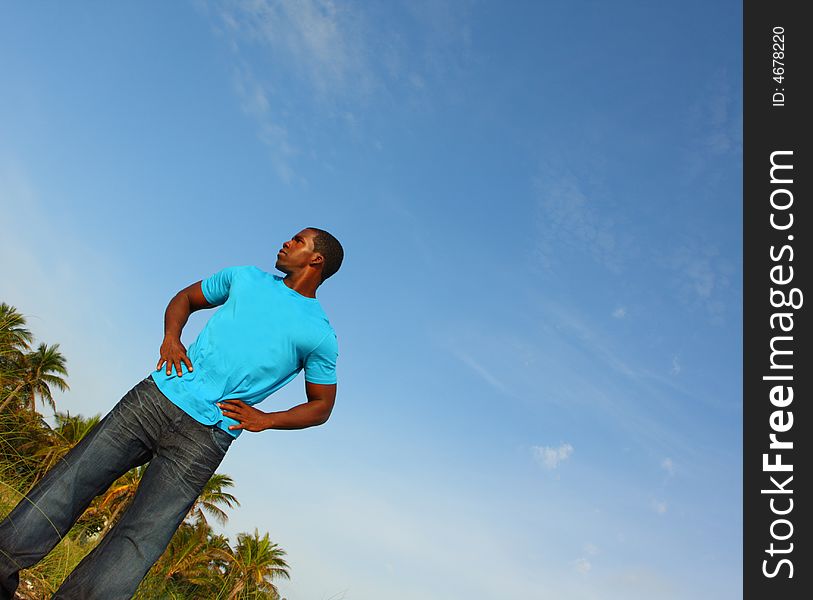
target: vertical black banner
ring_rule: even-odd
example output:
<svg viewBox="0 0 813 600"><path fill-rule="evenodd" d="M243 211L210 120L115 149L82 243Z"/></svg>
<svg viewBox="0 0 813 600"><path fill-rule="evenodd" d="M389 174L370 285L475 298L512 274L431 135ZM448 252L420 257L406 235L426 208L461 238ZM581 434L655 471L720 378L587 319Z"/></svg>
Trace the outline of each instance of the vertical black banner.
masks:
<svg viewBox="0 0 813 600"><path fill-rule="evenodd" d="M801 14L806 3L762 0L744 3L744 455L744 598L749 599L807 599L813 586L813 537L810 531L811 493L811 462L813 439L810 384L813 368L807 351L811 336L808 302L813 302L809 286L811 266L808 237L813 231L810 208L812 171L810 145L811 100L809 76L813 51L811 25Z"/></svg>

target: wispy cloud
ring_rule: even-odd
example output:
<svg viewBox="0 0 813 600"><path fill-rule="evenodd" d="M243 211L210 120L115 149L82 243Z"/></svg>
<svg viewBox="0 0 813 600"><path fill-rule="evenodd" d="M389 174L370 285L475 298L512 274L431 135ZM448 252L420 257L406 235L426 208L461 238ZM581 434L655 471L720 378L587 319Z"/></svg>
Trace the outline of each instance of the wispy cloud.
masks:
<svg viewBox="0 0 813 600"><path fill-rule="evenodd" d="M726 304L731 301L732 285L731 280L735 273L734 265L722 255L716 246L700 242L686 242L674 250L666 261L666 265L673 273L672 284L677 291L678 297L687 306L704 309L714 321L721 322L726 312Z"/></svg>
<svg viewBox="0 0 813 600"><path fill-rule="evenodd" d="M672 459L667 457L661 461L661 466L670 476L675 474L675 467L674 463Z"/></svg>
<svg viewBox="0 0 813 600"><path fill-rule="evenodd" d="M562 248L566 248L569 252L586 253L597 262L614 271L619 270L621 263L616 227L613 218L604 215L597 207L596 199L588 195L579 179L569 171L556 171L547 167L535 178L534 183L538 197L536 220L538 229L543 233L539 237L537 253L545 269L552 269L563 254Z"/></svg>
<svg viewBox="0 0 813 600"><path fill-rule="evenodd" d="M580 557L572 563L575 570L581 575L586 575L593 569L593 563L589 557L594 557L598 554L599 550L595 544L589 542L584 545L583 550L585 556Z"/></svg>
<svg viewBox="0 0 813 600"><path fill-rule="evenodd" d="M711 297L718 279L711 264L711 252L706 251L705 256L689 252L685 247L674 258L675 267L682 270L686 278L685 289L694 293L697 297L705 300Z"/></svg>
<svg viewBox="0 0 813 600"><path fill-rule="evenodd" d="M323 100L352 99L357 102L377 93L397 95L401 106L410 95L423 96L428 89L453 89L449 82L466 62L471 45L470 2L459 2L453 6L435 2L408 2L398 21L389 21L367 4L360 2L335 2L331 0L232 0L222 4L211 2L201 4L214 19L215 27L227 36L234 52L245 57L252 53L252 64L261 65L273 75L285 74L287 78L302 83Z"/></svg>
<svg viewBox="0 0 813 600"><path fill-rule="evenodd" d="M659 410L683 401L689 395L679 378L647 369L621 341L614 340L590 317L573 307L540 298L519 332L490 318L486 324L468 320L456 323L447 322L433 334L435 342L474 373L492 389L509 397L535 413L547 407L601 415L605 426L627 432L630 437L661 456L674 452L684 452L690 455L702 455L696 440L690 439L659 417ZM714 397L695 399L712 402Z"/></svg>
<svg viewBox="0 0 813 600"><path fill-rule="evenodd" d="M313 123L322 118L340 122L352 130L356 120L352 108L337 106L338 100L350 97L358 101L374 86L375 76L362 11L348 9L329 0L233 0L224 3L200 2L200 7L211 17L214 28L228 43L231 55L234 89L242 111L257 124L257 136L270 150L271 161L280 179L289 184L297 178L295 158L314 151L309 147Z"/></svg>
<svg viewBox="0 0 813 600"><path fill-rule="evenodd" d="M436 343L478 376L497 392L516 398L523 394L527 396L529 384L537 378L540 358L539 348L534 341L495 327L493 321L487 328L473 322L449 324L432 334Z"/></svg>
<svg viewBox="0 0 813 600"><path fill-rule="evenodd" d="M738 104L738 95L733 88L726 73L720 72L711 81L709 85L709 93L705 98L705 108L703 117L706 121L707 127L705 134L701 139L710 152L718 154L740 151L742 140L741 115Z"/></svg>
<svg viewBox="0 0 813 600"><path fill-rule="evenodd" d="M470 41L467 6L446 7L430 2L420 6L408 2L399 21L390 21L368 4L327 0L232 0L222 3L200 1L199 6L210 18L214 29L227 43L233 63L235 88L242 110L258 123L258 136L271 150L272 161L281 178L288 182L296 179L294 156L307 156L325 151L324 145L317 147L313 141L327 124L358 139L366 139L371 148L380 143L374 131L363 131L361 115L369 105L388 106L394 98L401 109L413 105L425 110L429 96L434 101L455 88L450 83L451 75L465 62Z"/></svg>
<svg viewBox="0 0 813 600"><path fill-rule="evenodd" d="M658 500L653 500L651 504L652 509L659 515L664 515L668 510L668 505L666 501Z"/></svg>
<svg viewBox="0 0 813 600"><path fill-rule="evenodd" d="M430 0L412 0L404 5L423 33L420 68L425 75L411 75L410 79L415 86L422 90L428 86L427 81L432 81L432 87L437 87L438 83L444 81L455 81L464 68L472 46L472 28L469 23L471 7L475 4L470 0L459 0L453 3Z"/></svg>
<svg viewBox="0 0 813 600"><path fill-rule="evenodd" d="M294 172L291 166L291 158L298 154L298 150L290 143L287 129L280 123L271 108L270 95L264 84L257 79L250 68L245 64L234 69L234 87L244 113L255 120L258 125L257 137L272 151L272 162L280 179L290 184L294 177Z"/></svg>
<svg viewBox="0 0 813 600"><path fill-rule="evenodd" d="M509 393L509 388L497 376L467 353L459 349L452 348L452 352L455 356L484 380L488 384L501 393Z"/></svg>
<svg viewBox="0 0 813 600"><path fill-rule="evenodd" d="M585 575L590 572L592 568L592 564L588 559L584 558L578 558L574 563L574 567L577 572L583 575Z"/></svg>
<svg viewBox="0 0 813 600"><path fill-rule="evenodd" d="M543 306L545 314L555 322L557 326L573 341L578 341L582 346L601 359L605 364L623 375L636 379L640 378L643 373L625 361L613 342L605 336L593 325L589 321L586 316L569 307L551 302L545 302Z"/></svg>
<svg viewBox="0 0 813 600"><path fill-rule="evenodd" d="M686 153L689 179L710 177L714 164L709 162L719 157L736 155L742 152L742 114L741 95L735 90L730 77L725 71L719 71L710 80L703 93L698 96L698 100L688 111L686 125L694 143L690 151Z"/></svg>
<svg viewBox="0 0 813 600"><path fill-rule="evenodd" d="M742 109L741 96L735 83L737 77L721 69L712 77L693 105L688 108L684 122L688 143L682 154L685 169L679 174L687 187L685 193L690 193L697 201L712 205L717 209L727 206L726 222L735 223L741 218L741 203L736 190L738 172L741 168L742 138ZM709 231L716 221L699 224L704 230L673 243L670 251L664 254L662 266L668 270L679 301L691 308L704 310L713 323L721 324L732 307L738 305L736 282L740 268L736 263L739 250L733 251L730 243L717 243L719 229Z"/></svg>
<svg viewBox="0 0 813 600"><path fill-rule="evenodd" d="M624 307L618 307L613 311L612 316L617 319L622 319L626 317L627 313L626 308Z"/></svg>
<svg viewBox="0 0 813 600"><path fill-rule="evenodd" d="M682 370L682 366L679 360L678 356L673 356L672 360L671 373L674 375L678 375Z"/></svg>
<svg viewBox="0 0 813 600"><path fill-rule="evenodd" d="M234 0L222 6L213 6L211 10L219 16L222 24L238 49L243 44L253 44L265 49L304 75L318 92L325 93L344 89L352 83L357 88L369 79L371 71L367 63L367 56L363 43L360 11L346 10L329 0Z"/></svg>
<svg viewBox="0 0 813 600"><path fill-rule="evenodd" d="M560 464L571 456L574 450L573 446L568 443L561 443L558 447L540 446L532 446L532 452L537 462L546 468L552 470L557 468Z"/></svg>

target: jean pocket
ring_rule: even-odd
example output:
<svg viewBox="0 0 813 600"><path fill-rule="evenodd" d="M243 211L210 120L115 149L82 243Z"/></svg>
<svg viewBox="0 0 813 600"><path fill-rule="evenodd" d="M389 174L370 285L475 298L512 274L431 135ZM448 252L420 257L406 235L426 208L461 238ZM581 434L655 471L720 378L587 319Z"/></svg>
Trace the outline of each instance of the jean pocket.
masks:
<svg viewBox="0 0 813 600"><path fill-rule="evenodd" d="M227 451L234 438L232 435L215 425L210 427L209 428L212 441L215 446L224 453Z"/></svg>

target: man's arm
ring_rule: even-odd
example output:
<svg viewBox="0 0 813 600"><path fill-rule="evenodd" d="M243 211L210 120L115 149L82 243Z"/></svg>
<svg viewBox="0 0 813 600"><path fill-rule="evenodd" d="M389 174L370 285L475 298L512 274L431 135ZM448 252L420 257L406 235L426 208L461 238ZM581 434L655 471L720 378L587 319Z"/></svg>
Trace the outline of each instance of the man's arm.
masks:
<svg viewBox="0 0 813 600"><path fill-rule="evenodd" d="M166 364L166 374L171 375L173 364L178 376L182 376L182 361L189 371L193 370L193 366L186 353L186 349L180 340L181 333L191 313L211 306L203 294L201 286L202 282L198 281L178 292L170 301L165 312L165 334L163 342L160 348L160 357L156 369L161 369L162 365Z"/></svg>
<svg viewBox="0 0 813 600"><path fill-rule="evenodd" d="M266 413L246 404L242 400L230 399L218 403L223 415L238 421L238 425L229 426L231 430L243 429L255 432L271 429L300 429L320 425L327 421L335 403L337 384L320 384L310 383L306 381L305 388L308 401L284 411Z"/></svg>

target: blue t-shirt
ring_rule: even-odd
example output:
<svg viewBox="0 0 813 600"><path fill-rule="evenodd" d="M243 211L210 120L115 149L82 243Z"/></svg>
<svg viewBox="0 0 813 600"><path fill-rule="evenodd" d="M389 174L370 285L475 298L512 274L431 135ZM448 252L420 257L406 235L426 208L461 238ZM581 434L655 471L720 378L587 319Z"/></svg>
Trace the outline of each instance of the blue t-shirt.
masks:
<svg viewBox="0 0 813 600"><path fill-rule="evenodd" d="M317 299L306 297L289 288L280 276L273 275L251 266L225 268L202 281L202 292L211 305L222 305L209 320L187 352L194 368L190 372L182 362L183 377L179 377L173 367L171 375L167 376L165 367L152 373L152 378L164 395L193 418L206 425L216 425L236 437L242 430L231 431L227 427L238 423L222 414L216 403L228 399L239 399L250 405L256 404L289 382L304 368L306 381L319 384L336 384L335 370L338 348L336 335Z"/></svg>

